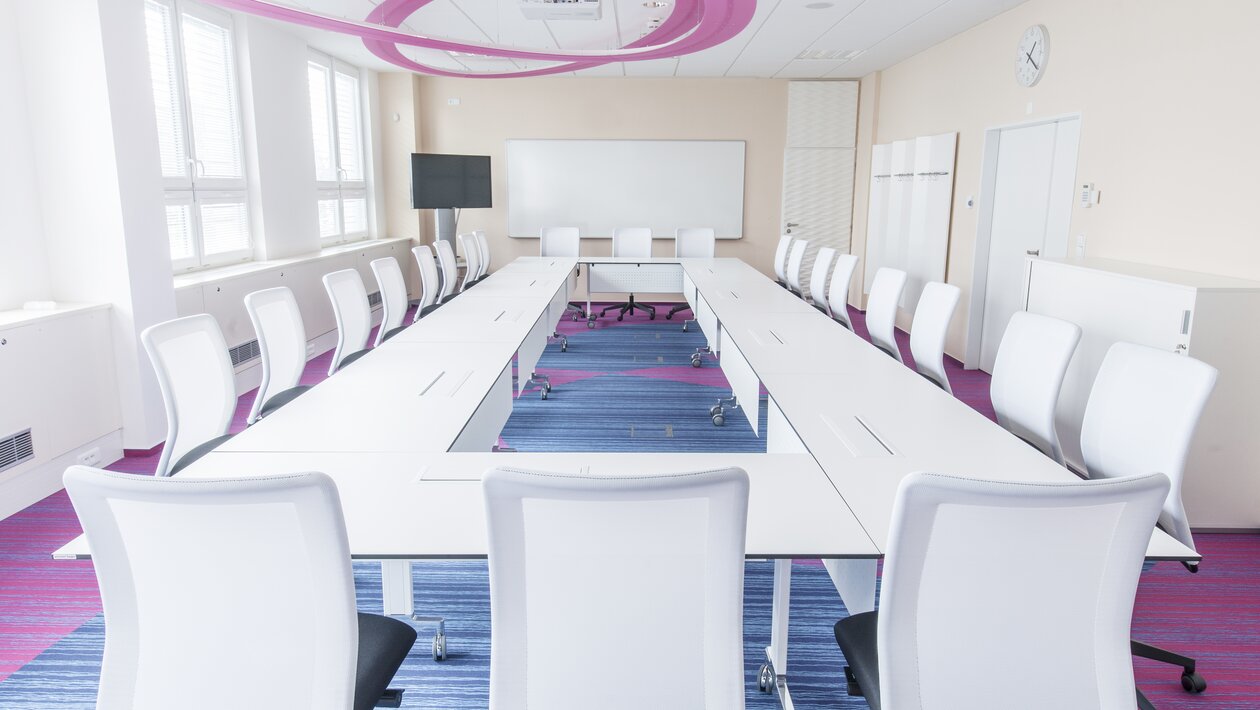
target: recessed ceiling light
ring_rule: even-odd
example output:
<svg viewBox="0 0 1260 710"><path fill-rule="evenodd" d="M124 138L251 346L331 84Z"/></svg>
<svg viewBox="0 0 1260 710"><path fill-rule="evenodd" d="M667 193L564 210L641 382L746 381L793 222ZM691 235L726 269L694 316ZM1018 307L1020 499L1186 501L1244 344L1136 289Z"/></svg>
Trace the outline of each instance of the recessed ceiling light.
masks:
<svg viewBox="0 0 1260 710"><path fill-rule="evenodd" d="M817 10L830 8L834 6L835 2L812 2L814 3L809 3L804 6L805 8L810 9Z"/></svg>

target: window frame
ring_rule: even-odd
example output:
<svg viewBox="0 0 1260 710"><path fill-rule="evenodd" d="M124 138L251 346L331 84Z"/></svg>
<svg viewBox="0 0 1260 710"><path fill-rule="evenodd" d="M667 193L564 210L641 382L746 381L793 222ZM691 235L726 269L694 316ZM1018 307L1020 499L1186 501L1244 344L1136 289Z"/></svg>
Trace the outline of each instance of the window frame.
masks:
<svg viewBox="0 0 1260 710"><path fill-rule="evenodd" d="M250 195L239 63L236 24L231 14L187 0L146 0L145 2L166 7L170 20L165 29L170 35L169 47L172 54L170 67L174 72L174 87L178 94L177 100L172 102L182 129L182 148L186 164L183 177L163 175L164 205L188 206L192 256L180 258L172 257L172 272L181 273L254 260L255 255L252 217L253 207ZM227 62L235 115L235 148L240 159L241 173L239 177L208 177L200 174L205 165L197 158L197 145L187 64L184 20L186 16L226 30L228 45ZM204 237L202 207L224 203L241 204L244 209L245 246L237 249L207 256ZM156 69L150 64L150 73Z"/></svg>
<svg viewBox="0 0 1260 710"><path fill-rule="evenodd" d="M328 121L329 143L328 147L335 179L321 179L316 165L314 209L318 212L321 202L335 199L338 232L329 236L319 235L321 246L326 247L369 239L371 235L371 184L367 158L368 146L367 134L368 122L365 112L363 73L361 69L317 50L308 49L308 106L314 111L314 99L310 94L310 70L313 64L324 70L325 95L324 110ZM354 135L358 157L362 171L362 179L350 179L342 164L342 133L338 113L337 74L353 77L354 83L354 114L357 118L357 130ZM346 203L352 200L364 200L364 221L362 230L348 231L346 223ZM315 152L314 117L312 112L312 148Z"/></svg>

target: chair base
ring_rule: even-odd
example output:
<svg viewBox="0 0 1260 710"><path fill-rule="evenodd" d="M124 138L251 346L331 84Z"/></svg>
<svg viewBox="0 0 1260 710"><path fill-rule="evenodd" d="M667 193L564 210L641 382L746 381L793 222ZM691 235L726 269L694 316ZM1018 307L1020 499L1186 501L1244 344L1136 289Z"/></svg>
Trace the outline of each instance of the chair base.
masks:
<svg viewBox="0 0 1260 710"><path fill-rule="evenodd" d="M669 320L676 314L683 311L690 310L691 308L689 304L684 303L672 307L666 315L666 319Z"/></svg>
<svg viewBox="0 0 1260 710"><path fill-rule="evenodd" d="M634 294L630 294L629 299L627 302L606 307L599 313L601 318L610 311L616 310L620 312L616 320L623 320L626 314L632 314L636 310L645 312L649 314L649 319L654 321L656 313L654 306L639 303L635 301Z"/></svg>
<svg viewBox="0 0 1260 710"><path fill-rule="evenodd" d="M1131 639L1131 651L1134 656L1167 664L1182 667L1181 682L1183 689L1190 693L1198 694L1206 689L1207 683L1196 671L1196 661L1192 658Z"/></svg>

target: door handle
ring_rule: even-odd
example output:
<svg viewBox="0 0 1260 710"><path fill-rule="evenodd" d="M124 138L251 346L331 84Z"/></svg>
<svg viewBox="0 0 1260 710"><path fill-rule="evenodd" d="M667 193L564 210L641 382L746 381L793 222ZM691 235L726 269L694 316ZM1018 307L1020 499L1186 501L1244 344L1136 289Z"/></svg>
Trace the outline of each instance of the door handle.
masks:
<svg viewBox="0 0 1260 710"><path fill-rule="evenodd" d="M1040 250L1026 250L1026 254L1029 256L1039 256L1040 254Z"/></svg>
<svg viewBox="0 0 1260 710"><path fill-rule="evenodd" d="M796 223L787 222L785 226L785 234L790 234L793 227L798 227L800 224Z"/></svg>

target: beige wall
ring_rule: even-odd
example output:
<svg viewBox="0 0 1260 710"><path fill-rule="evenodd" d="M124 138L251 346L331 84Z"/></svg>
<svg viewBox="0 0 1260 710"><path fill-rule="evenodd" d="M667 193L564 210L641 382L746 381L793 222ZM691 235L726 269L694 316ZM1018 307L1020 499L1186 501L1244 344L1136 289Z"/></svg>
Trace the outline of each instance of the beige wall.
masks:
<svg viewBox="0 0 1260 710"><path fill-rule="evenodd" d="M520 255L537 255L538 240L506 238L507 210L505 143L507 139L725 139L746 141L744 239L718 242L717 255L739 257L769 274L779 230L783 158L787 111L787 81L772 80L720 79L579 78L566 77L507 80L476 80L421 77L417 116L419 142L426 152L480 154L492 155L493 209L468 209L460 216L459 231L484 229L492 240L491 249L499 265ZM606 253L611 243L606 239L583 240L583 253ZM658 255L672 255L672 242L658 239L654 247ZM386 174L386 190L398 192L399 177L392 170ZM422 211L426 239L432 240L431 212ZM390 210L390 235L400 233L393 225L397 212ZM391 122L391 108L382 107L383 120ZM447 105L455 97L460 105ZM382 76L382 95L387 80Z"/></svg>
<svg viewBox="0 0 1260 710"><path fill-rule="evenodd" d="M965 207L967 195L978 195L984 129L1078 111L1083 116L1077 182L1094 182L1101 191L1101 204L1089 209L1074 207L1070 236L1086 233L1088 255L1260 279L1260 226L1255 207L1260 196L1260 91L1250 69L1255 60L1251 33L1260 21L1260 3L1247 0L1032 0L887 70L879 78L879 107L875 138L878 143L957 130L960 134L947 280L970 292L978 210ZM1014 48L1023 29L1036 22L1048 26L1051 48L1047 72L1036 88L1020 88L1013 77ZM949 342L950 354L962 354L967 303L961 303Z"/></svg>

